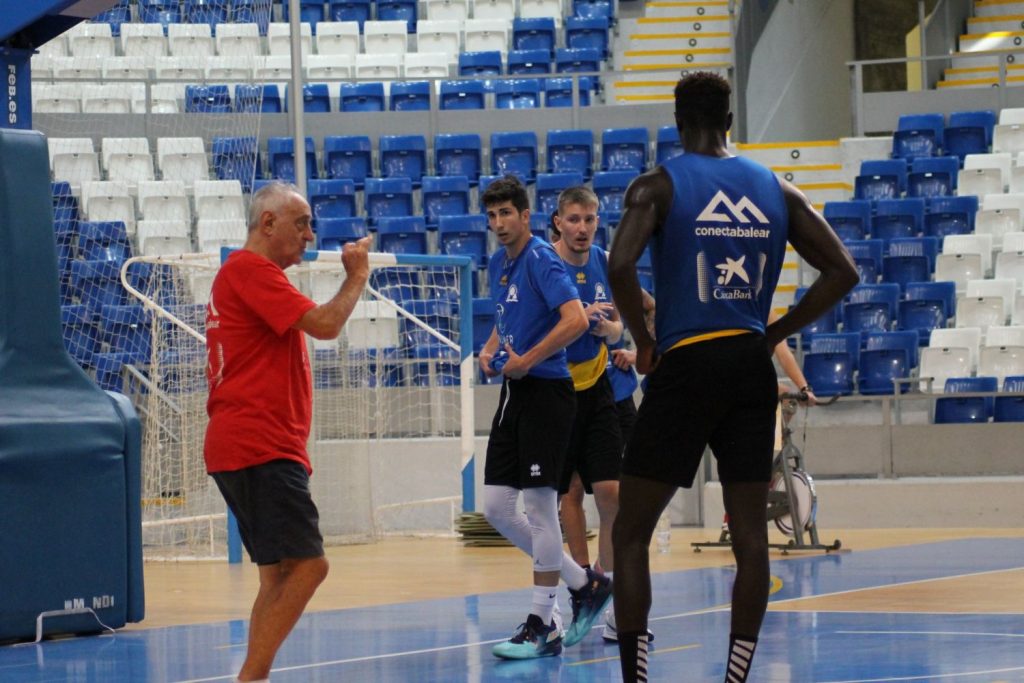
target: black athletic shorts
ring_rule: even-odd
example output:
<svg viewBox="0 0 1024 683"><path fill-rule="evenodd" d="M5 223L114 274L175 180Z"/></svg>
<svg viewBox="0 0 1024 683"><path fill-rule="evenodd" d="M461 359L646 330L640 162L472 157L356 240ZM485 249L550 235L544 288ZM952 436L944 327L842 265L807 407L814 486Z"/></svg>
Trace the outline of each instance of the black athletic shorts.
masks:
<svg viewBox="0 0 1024 683"><path fill-rule="evenodd" d="M566 462L559 489L560 494L568 493L573 473L578 472L586 493L592 493L592 483L619 479L622 459L622 438L613 390L605 372L591 388L576 392L577 409L568 450Z"/></svg>
<svg viewBox="0 0 1024 683"><path fill-rule="evenodd" d="M774 448L777 395L777 380L770 352L762 336L751 333L699 342L671 350L664 355L648 380L648 385L639 409L634 432L627 445L622 469L623 473L689 488L692 484L706 446L710 446L717 461L719 478L723 482L769 482Z"/></svg>
<svg viewBox="0 0 1024 683"><path fill-rule="evenodd" d="M301 559L319 557L324 554L322 537L318 527L319 513L310 495L308 473L303 465L290 459L277 459L264 464L238 470L211 473L228 506L237 519L242 541L253 562L259 565L275 564L285 559Z"/></svg>
<svg viewBox="0 0 1024 683"><path fill-rule="evenodd" d="M484 479L485 484L507 486L519 489L542 487L557 488L563 471L576 405L575 391L571 379L546 379L527 376L517 380L506 378L502 385L499 405L493 420L487 448Z"/></svg>
<svg viewBox="0 0 1024 683"><path fill-rule="evenodd" d="M632 395L616 403L616 411L618 415L620 429L623 445L628 442L632 434L637 418L637 408Z"/></svg>

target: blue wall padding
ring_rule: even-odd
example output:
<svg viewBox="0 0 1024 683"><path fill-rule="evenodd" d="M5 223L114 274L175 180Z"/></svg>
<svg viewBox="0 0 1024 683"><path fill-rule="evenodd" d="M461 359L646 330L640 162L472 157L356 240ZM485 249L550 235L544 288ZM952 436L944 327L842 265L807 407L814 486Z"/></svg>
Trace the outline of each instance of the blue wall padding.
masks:
<svg viewBox="0 0 1024 683"><path fill-rule="evenodd" d="M141 543L141 438L138 418L126 397L103 393L66 352L61 337L59 291L46 142L41 134L31 131L0 130L0 554L0 641L34 637L36 617L40 612L64 609L66 604L90 606L104 623L114 628L144 618L144 600ZM93 617L55 617L44 621L45 633L74 633L100 630Z"/></svg>

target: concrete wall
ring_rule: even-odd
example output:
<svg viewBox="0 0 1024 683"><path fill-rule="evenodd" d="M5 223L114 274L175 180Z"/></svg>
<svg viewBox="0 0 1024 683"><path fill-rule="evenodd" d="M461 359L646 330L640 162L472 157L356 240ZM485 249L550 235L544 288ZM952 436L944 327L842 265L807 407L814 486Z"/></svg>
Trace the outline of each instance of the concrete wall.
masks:
<svg viewBox="0 0 1024 683"><path fill-rule="evenodd" d="M746 94L746 142L835 139L849 134L851 129L849 82L846 64L854 54L853 4L848 0L790 0L778 3L756 46L751 59Z"/></svg>

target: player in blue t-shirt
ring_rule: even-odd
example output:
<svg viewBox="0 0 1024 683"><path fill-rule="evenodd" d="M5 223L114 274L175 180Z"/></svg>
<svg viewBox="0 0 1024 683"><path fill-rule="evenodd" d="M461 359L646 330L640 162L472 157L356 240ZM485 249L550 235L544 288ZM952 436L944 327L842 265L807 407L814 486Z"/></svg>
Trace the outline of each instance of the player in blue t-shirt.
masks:
<svg viewBox="0 0 1024 683"><path fill-rule="evenodd" d="M564 638L569 645L585 636L611 597L611 580L578 566L563 550L557 507L557 492L577 403L566 359L565 347L586 331L588 324L580 299L560 259L550 244L531 235L529 202L526 188L512 175L489 184L481 198L490 226L502 248L492 255L488 267L490 294L495 304L495 328L479 354L480 368L488 376L504 375L499 404L493 420L487 448L484 478L484 512L491 525L533 559L534 592L530 613L511 638L492 648L496 657L520 659L558 655L562 650L563 634L555 614L558 581L561 576L580 599L580 608ZM525 512L516 510L521 493Z"/></svg>
<svg viewBox="0 0 1024 683"><path fill-rule="evenodd" d="M647 681L647 616L651 602L649 544L658 519L679 486L691 487L705 447L709 445L717 461L737 568L733 589L730 641L724 680L733 683L746 682L767 604L769 585L767 498L774 444L777 385L771 354L777 344L829 310L858 282L857 268L836 235L799 190L759 164L728 154L726 134L731 124L729 83L717 74L698 72L685 75L675 87L675 117L684 152L634 180L624 196L624 211L610 256L609 273L615 301L637 347L637 369L649 380L624 458L619 511L613 531L616 573L615 605L624 683ZM778 321L767 324L772 297L782 266L787 240L820 275L800 301ZM655 336L645 326L636 264L650 242L656 302Z"/></svg>

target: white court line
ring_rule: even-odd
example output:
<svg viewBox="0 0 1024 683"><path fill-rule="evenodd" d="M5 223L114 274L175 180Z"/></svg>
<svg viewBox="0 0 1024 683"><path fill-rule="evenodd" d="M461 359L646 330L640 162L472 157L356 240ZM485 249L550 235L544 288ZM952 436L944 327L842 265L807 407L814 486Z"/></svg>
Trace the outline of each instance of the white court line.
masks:
<svg viewBox="0 0 1024 683"><path fill-rule="evenodd" d="M1003 668L944 674L932 674L916 676L888 677L882 678L860 679L851 679L839 681L824 681L821 683L888 683L900 681L918 681L959 678L1006 673L1024 671L1024 666L1018 667Z"/></svg>
<svg viewBox="0 0 1024 683"><path fill-rule="evenodd" d="M961 636L973 636L988 637L993 636L1011 638L1024 638L1024 634L1006 633L982 632L950 631L917 631L901 630L897 631L891 630L841 630L834 632L840 634L892 635L938 635Z"/></svg>
<svg viewBox="0 0 1024 683"><path fill-rule="evenodd" d="M288 667L281 667L272 669L272 673L278 673L288 671L307 670L336 665L393 658L421 654L447 651L503 642L508 638L499 639L432 648L358 657L328 661ZM179 681L176 683L205 683L213 681L234 680L235 674Z"/></svg>
<svg viewBox="0 0 1024 683"><path fill-rule="evenodd" d="M328 661L290 667L272 669L272 672L304 670L344 664L393 658L421 654L468 648L502 642L505 638L440 647ZM795 601L846 594L894 586L903 586L965 577L978 576L1024 569L1024 567L993 570L895 583L805 596L770 602L769 606ZM729 604L652 618L648 621L660 621L728 611L732 608ZM224 680L234 680L234 674L207 678L183 680L176 683L205 683ZM829 683L873 683L877 681L921 680L929 678L924 677L872 679L861 681L838 681ZM998 673L1004 670L994 670L990 672L984 671L966 675L978 675L988 673ZM1023 666L1005 671L1024 670ZM921 614L916 612L908 614Z"/></svg>

